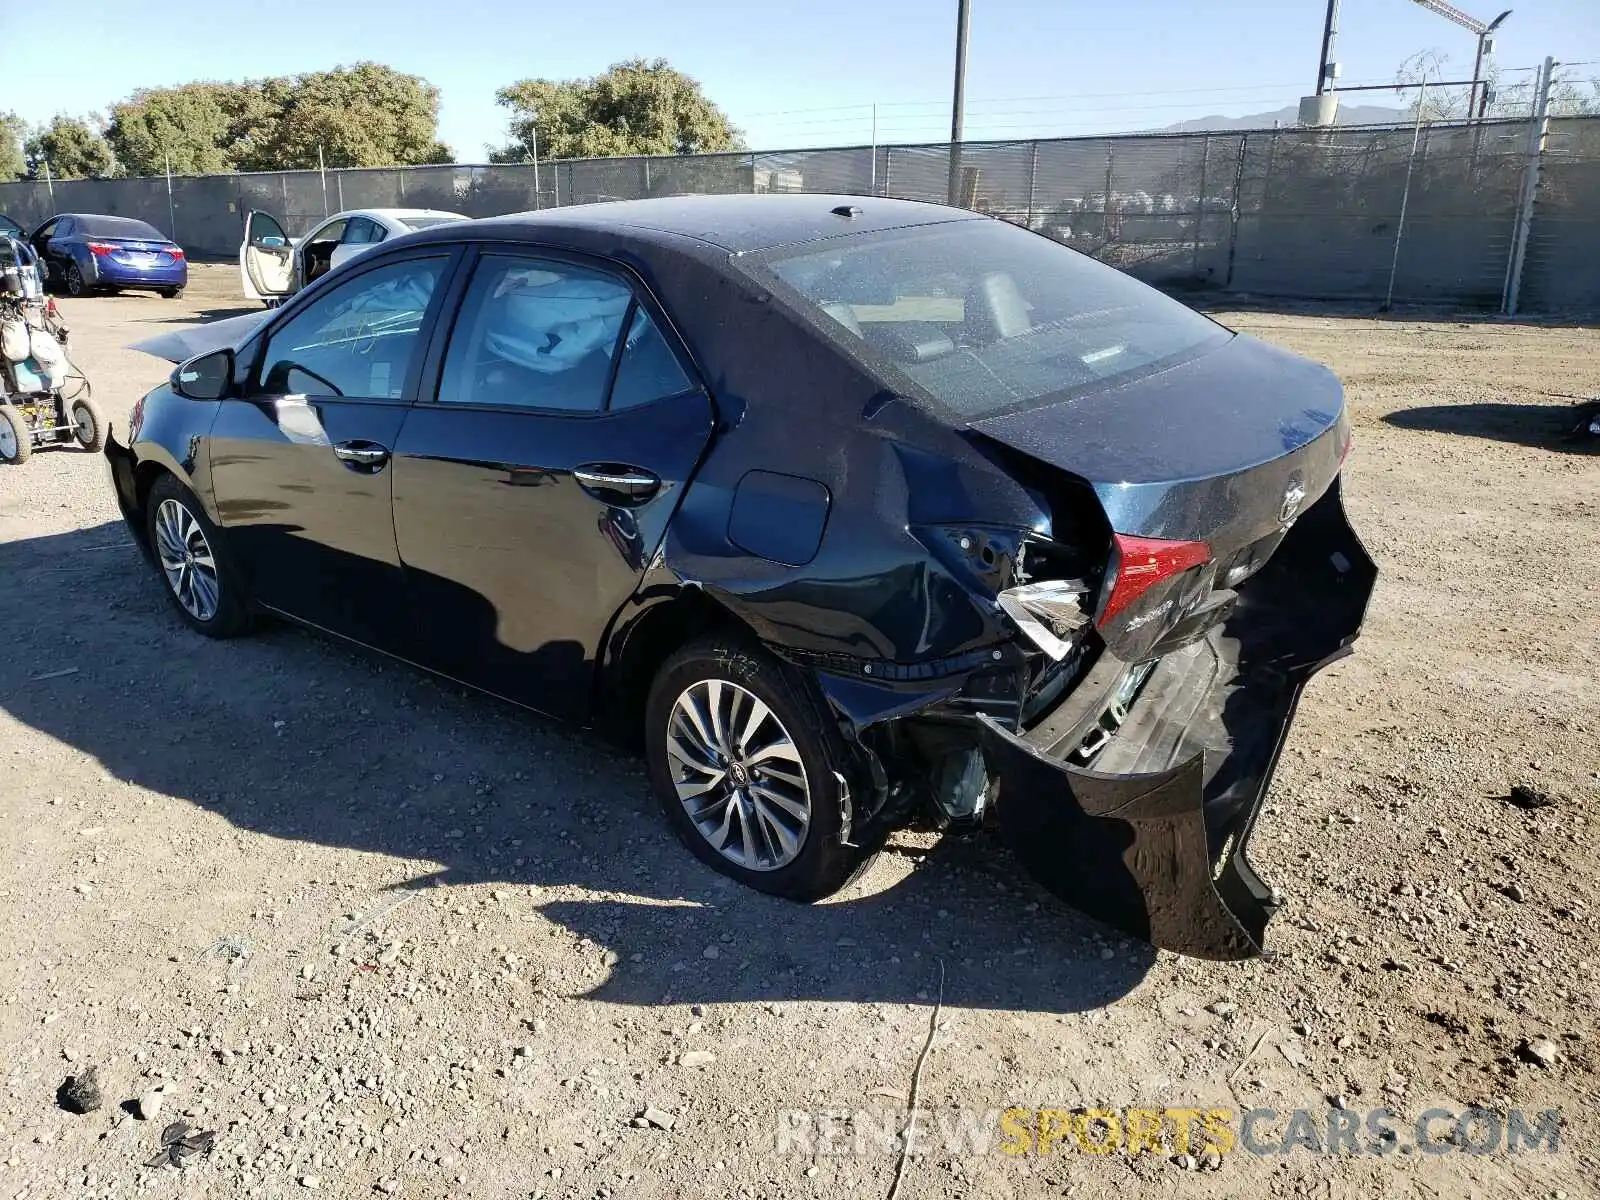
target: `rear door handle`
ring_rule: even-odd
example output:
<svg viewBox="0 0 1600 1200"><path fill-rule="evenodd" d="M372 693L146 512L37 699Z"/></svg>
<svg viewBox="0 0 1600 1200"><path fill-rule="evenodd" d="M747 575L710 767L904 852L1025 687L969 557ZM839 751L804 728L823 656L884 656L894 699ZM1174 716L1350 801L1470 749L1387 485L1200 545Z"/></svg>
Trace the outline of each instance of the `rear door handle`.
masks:
<svg viewBox="0 0 1600 1200"><path fill-rule="evenodd" d="M333 446L334 455L353 471L375 472L382 469L390 457L390 451L381 445L367 441L356 440L343 442Z"/></svg>
<svg viewBox="0 0 1600 1200"><path fill-rule="evenodd" d="M585 464L573 470L573 477L585 491L608 503L640 503L654 496L661 486L661 479L653 473L639 468L615 464Z"/></svg>

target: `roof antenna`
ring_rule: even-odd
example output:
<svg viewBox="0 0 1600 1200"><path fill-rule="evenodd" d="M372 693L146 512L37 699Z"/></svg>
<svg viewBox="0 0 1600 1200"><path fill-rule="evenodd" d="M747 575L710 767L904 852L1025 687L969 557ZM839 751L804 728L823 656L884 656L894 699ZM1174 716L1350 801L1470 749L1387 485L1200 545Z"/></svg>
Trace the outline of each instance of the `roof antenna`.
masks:
<svg viewBox="0 0 1600 1200"><path fill-rule="evenodd" d="M839 216L847 219L851 219L861 214L863 211L861 207L853 204L842 204L832 208L830 211L833 215Z"/></svg>

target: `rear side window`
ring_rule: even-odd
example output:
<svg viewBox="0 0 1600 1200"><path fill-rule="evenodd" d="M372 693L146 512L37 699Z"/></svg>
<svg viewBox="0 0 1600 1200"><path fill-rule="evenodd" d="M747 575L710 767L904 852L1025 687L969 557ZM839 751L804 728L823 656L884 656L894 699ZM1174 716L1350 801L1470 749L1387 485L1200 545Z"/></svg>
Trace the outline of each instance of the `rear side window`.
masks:
<svg viewBox="0 0 1600 1200"><path fill-rule="evenodd" d="M166 241L166 237L150 224L134 219L111 216L90 215L75 218L74 232L84 236L124 239Z"/></svg>
<svg viewBox="0 0 1600 1200"><path fill-rule="evenodd" d="M689 391L694 386L654 322L643 308L636 306L625 341L611 395L609 407L613 410L635 406Z"/></svg>
<svg viewBox="0 0 1600 1200"><path fill-rule="evenodd" d="M447 351L438 397L441 403L489 405L576 412L596 412L603 408L615 352L632 299L630 288L613 277L569 263L489 254L477 266L462 304Z"/></svg>
<svg viewBox="0 0 1600 1200"><path fill-rule="evenodd" d="M850 340L868 348L960 418L975 419L1080 391L1170 363L1232 336L1223 328L1129 276L1028 231L995 220L957 220L936 225L843 236L792 251L785 249L756 258L756 272L770 274Z"/></svg>

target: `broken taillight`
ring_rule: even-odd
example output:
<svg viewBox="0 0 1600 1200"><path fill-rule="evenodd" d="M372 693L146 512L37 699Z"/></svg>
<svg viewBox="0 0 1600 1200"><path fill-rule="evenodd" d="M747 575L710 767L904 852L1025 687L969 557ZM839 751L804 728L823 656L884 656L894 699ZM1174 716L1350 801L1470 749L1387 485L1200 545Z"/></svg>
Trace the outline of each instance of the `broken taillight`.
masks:
<svg viewBox="0 0 1600 1200"><path fill-rule="evenodd" d="M1109 620L1128 607L1155 585L1211 560L1211 548L1206 542L1144 538L1123 534L1113 534L1113 556L1107 573L1111 583L1098 618L1101 623Z"/></svg>

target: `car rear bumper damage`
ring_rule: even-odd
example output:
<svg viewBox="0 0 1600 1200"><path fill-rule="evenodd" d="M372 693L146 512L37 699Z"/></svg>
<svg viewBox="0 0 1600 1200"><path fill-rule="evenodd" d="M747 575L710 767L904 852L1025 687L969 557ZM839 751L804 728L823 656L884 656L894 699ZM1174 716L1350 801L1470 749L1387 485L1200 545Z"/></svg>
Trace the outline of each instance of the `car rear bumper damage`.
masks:
<svg viewBox="0 0 1600 1200"><path fill-rule="evenodd" d="M996 793L992 811L1007 842L1031 874L1074 907L1164 949L1207 959L1242 959L1262 953L1266 926L1280 900L1252 869L1245 852L1306 682L1320 669L1351 651L1378 573L1345 517L1337 478L1322 498L1299 518L1263 568L1239 587L1225 620L1151 662L1125 663L1104 651L1057 705L1032 720L974 711L967 717ZM931 707L914 712L905 701L876 718L950 721L957 708L946 688L925 696ZM823 687L842 715L866 716L861 694L826 680Z"/></svg>

